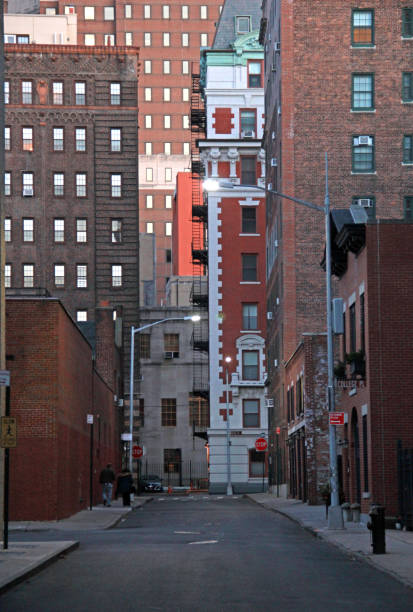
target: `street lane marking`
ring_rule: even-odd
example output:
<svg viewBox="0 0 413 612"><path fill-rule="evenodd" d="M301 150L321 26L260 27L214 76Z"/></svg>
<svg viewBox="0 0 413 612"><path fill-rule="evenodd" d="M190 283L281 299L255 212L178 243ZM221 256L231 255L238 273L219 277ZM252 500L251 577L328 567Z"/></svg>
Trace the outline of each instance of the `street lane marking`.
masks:
<svg viewBox="0 0 413 612"><path fill-rule="evenodd" d="M187 543L190 545L199 545L210 544L214 544L218 543L218 540L211 540L207 541L201 541L191 542Z"/></svg>
<svg viewBox="0 0 413 612"><path fill-rule="evenodd" d="M197 531L196 531L174 531L175 534L191 534L196 535L201 533Z"/></svg>

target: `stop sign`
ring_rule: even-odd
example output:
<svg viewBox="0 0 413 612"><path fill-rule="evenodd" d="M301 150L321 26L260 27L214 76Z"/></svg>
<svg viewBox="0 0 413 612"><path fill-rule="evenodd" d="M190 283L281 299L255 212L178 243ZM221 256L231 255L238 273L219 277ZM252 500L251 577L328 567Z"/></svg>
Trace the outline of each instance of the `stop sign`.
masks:
<svg viewBox="0 0 413 612"><path fill-rule="evenodd" d="M143 453L143 450L141 446L134 445L132 448L132 457L136 459L142 457Z"/></svg>
<svg viewBox="0 0 413 612"><path fill-rule="evenodd" d="M258 438L255 442L255 447L257 451L265 451L267 448L267 442L265 438Z"/></svg>

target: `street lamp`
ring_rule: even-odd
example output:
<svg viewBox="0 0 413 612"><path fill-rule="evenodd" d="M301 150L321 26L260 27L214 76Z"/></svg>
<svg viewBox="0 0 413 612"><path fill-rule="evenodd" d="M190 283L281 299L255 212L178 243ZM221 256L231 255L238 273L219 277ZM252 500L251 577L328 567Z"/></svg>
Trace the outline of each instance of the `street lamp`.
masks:
<svg viewBox="0 0 413 612"><path fill-rule="evenodd" d="M221 188L249 188L273 194L311 209L323 212L325 217L326 281L326 305L327 327L327 370L328 374L327 395L329 413L334 412L335 408L334 381L334 364L331 297L332 299L331 266L331 245L330 222L330 204L328 184L328 157L325 153L325 192L324 207L296 198L286 195L274 190L255 185L247 184L234 185L232 182L209 179L204 180L203 186L206 191L216 191ZM341 507L339 501L337 462L335 427L329 423L329 444L330 466L331 500L331 504L328 515L328 525L330 529L340 529L344 527Z"/></svg>
<svg viewBox="0 0 413 612"><path fill-rule="evenodd" d="M225 365L226 381L226 435L227 457L227 490L226 492L227 496L232 496L233 492L231 480L231 460L230 449L231 445L230 438L230 424L229 419L230 415L229 410L229 377L228 366L231 361L231 357L227 356L225 359L226 367Z"/></svg>
<svg viewBox="0 0 413 612"><path fill-rule="evenodd" d="M162 319L145 325L138 328L131 327L130 361L130 412L129 435L129 471L132 472L132 451L133 429L133 416L134 394L134 340L135 334L139 333L144 330L159 324L169 321L186 320L190 320L193 322L197 322L201 320L200 315L191 315L193 316L177 317L171 317Z"/></svg>

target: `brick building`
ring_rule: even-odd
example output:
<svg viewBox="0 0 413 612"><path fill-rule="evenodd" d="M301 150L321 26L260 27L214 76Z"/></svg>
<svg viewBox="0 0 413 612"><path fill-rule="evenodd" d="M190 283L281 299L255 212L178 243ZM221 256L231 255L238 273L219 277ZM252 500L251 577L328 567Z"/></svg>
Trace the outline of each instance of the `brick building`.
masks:
<svg viewBox="0 0 413 612"><path fill-rule="evenodd" d="M136 49L101 47L34 45L5 45L6 79L5 83L6 115L5 147L6 151L5 193L6 291L15 293L22 288L26 294L41 288L61 299L71 316L79 322L95 323L95 307L104 302L116 313L118 330L116 342L125 348L125 375L128 379L129 326L136 322L138 301L137 110L137 80L138 58ZM123 397L122 375L115 386L116 396Z"/></svg>
<svg viewBox="0 0 413 612"><path fill-rule="evenodd" d="M60 0L40 0L40 11L48 14L77 13L78 43L88 45L133 45L139 47L141 66L139 84L140 118L139 171L140 192L139 197L141 234L154 233L156 237L156 278L157 286L155 303L160 304L165 297L166 282L170 275L170 264L168 257L172 240L172 204L177 172L190 170L191 139L190 128L190 94L192 69L199 64L200 47L211 46L215 24L218 20L223 0L205 0L199 3L192 0L181 0L169 3L161 1L131 0L118 2L75 0L69 4Z"/></svg>
<svg viewBox="0 0 413 612"><path fill-rule="evenodd" d="M362 0L356 6L336 0L324 1L322 9L311 2L285 2L264 0L260 39L265 46L265 122L264 145L267 156L267 188L322 206L325 190L324 152L328 152L330 198L332 207L348 208L352 204L366 208L373 218L410 218L413 191L412 106L413 79L411 56L413 42L412 19L413 7L410 1L369 2ZM319 333L325 330L325 283L319 263L320 255L319 245L324 241L323 220L320 214L282 199L275 194L267 194L267 310L273 314L268 331L269 394L274 401L274 408L270 416L270 435L280 425L282 433L280 443L286 445L288 433L287 408L282 386L287 384L284 365L295 351L303 333Z"/></svg>
<svg viewBox="0 0 413 612"><path fill-rule="evenodd" d="M114 404L114 386L119 363L116 359L112 310L105 308L97 310L100 344L96 349L96 361L93 357L92 347L57 298L38 297L8 297L6 310L7 344L7 365L11 378L11 415L17 419L18 442L16 449L10 449L10 520L59 520L86 508L90 500L90 447L91 425L87 425L87 414L94 414L93 476L94 504L101 500L101 488L98 481L100 469L111 461L117 470L120 466L119 408Z"/></svg>

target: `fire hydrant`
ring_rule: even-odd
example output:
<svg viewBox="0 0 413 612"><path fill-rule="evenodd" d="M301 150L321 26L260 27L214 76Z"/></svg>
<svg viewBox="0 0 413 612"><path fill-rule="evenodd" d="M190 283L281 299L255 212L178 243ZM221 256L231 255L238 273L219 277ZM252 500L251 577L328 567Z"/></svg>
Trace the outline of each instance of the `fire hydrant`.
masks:
<svg viewBox="0 0 413 612"><path fill-rule="evenodd" d="M369 512L370 520L366 526L371 530L371 536L373 551L374 554L385 554L385 507L378 504L373 504Z"/></svg>

